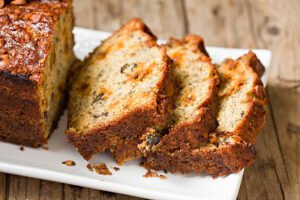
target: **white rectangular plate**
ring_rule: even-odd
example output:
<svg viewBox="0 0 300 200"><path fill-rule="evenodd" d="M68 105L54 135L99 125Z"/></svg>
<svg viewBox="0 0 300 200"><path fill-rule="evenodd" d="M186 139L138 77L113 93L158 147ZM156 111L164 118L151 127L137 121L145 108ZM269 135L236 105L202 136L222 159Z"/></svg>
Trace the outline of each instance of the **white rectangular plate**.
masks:
<svg viewBox="0 0 300 200"><path fill-rule="evenodd" d="M31 177L70 184L113 192L126 194L151 199L187 200L202 199L234 199L237 197L243 174L243 171L228 176L224 178L218 178L214 179L209 176L203 175L199 176L195 175L174 175L169 173L159 172L160 175L165 175L168 179L150 178L145 178L142 176L146 173L145 169L139 166L139 161L132 161L122 166L118 166L121 170L117 171L113 170L113 167L117 166L112 158L108 154L98 155L93 158L90 162L95 163L106 163L113 175L109 176L99 175L94 172L90 172L86 166L89 163L83 159L77 152L74 147L68 144L64 132L66 128L66 112L61 118L58 128L54 132L48 143L49 151L41 148L36 149L25 147L24 151L19 151L19 146L2 142L0 142L0 171L8 173ZM99 44L104 39L110 35L110 33L79 28L74 29L76 45L74 49L78 58L82 59ZM212 47L208 47L207 49L214 63L218 63L227 57L236 58L249 51L244 49L235 49ZM269 67L271 56L270 50L254 50L267 69ZM72 160L76 162L76 166L69 167L61 163L67 160ZM266 76L264 76L263 81L266 85Z"/></svg>

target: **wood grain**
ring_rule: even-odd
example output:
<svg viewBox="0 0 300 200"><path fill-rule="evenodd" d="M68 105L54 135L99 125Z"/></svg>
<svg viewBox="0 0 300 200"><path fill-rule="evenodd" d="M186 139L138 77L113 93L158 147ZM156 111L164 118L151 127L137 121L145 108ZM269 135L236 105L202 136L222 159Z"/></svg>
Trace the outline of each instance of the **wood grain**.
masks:
<svg viewBox="0 0 300 200"><path fill-rule="evenodd" d="M300 199L300 82L300 35L299 14L300 0L229 0L225 1L215 0L176 0L172 1L154 0L149 1L143 0L74 0L74 10L76 18L76 25L84 27L109 31L115 30L123 23L132 17L142 17L159 38L167 39L171 36L180 37L187 33L196 33L203 36L207 45L230 47L251 48L268 48L272 50L273 56L271 67L268 76L268 95L270 103L269 115L264 129L258 137L256 146L257 150L257 159L254 165L246 168L238 199ZM62 199L119 200L134 200L139 198L58 183L0 173L0 199L27 199L31 200L44 199L58 200Z"/></svg>
<svg viewBox="0 0 300 200"><path fill-rule="evenodd" d="M271 49L273 53L272 68L269 74L268 91L270 99L270 105L271 111L270 116L273 122L273 126L278 144L277 145L279 151L276 156L272 154L276 173L282 192L284 199L300 199L300 147L300 133L298 128L300 124L300 96L299 83L300 71L299 69L300 59L298 55L300 51L298 47L300 44L300 26L295 19L299 14L296 8L300 6L300 1L277 1L269 2L263 1L259 1L260 5L253 3L252 11L253 21L257 21L253 27L257 41ZM278 13L283 13L279 17ZM273 144L270 148L274 149ZM266 143L270 140L268 137Z"/></svg>
<svg viewBox="0 0 300 200"><path fill-rule="evenodd" d="M189 32L198 34L204 37L206 44L211 46L215 46L247 48L254 48L256 45L255 39L251 31L251 19L249 16L249 9L250 5L246 1L232 0L228 1L208 0L187 0L186 3L188 26Z"/></svg>
<svg viewBox="0 0 300 200"><path fill-rule="evenodd" d="M123 2L122 22L126 22L128 20L133 17L138 17L142 18L145 22L158 37L162 39L168 39L171 35L175 37L182 37L186 33L185 24L185 18L184 11L183 2L179 0L168 1L158 0L145 1L135 0L128 0ZM175 21L177 23L171 23Z"/></svg>
<svg viewBox="0 0 300 200"><path fill-rule="evenodd" d="M0 173L0 199L5 199L6 197L6 186L9 184L7 180L6 179L9 175L2 173Z"/></svg>

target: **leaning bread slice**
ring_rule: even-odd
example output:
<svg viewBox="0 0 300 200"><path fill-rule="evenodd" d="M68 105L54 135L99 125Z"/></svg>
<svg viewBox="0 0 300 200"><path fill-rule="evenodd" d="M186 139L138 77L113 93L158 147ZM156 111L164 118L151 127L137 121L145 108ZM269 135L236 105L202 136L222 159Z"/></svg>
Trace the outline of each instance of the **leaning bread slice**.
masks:
<svg viewBox="0 0 300 200"><path fill-rule="evenodd" d="M217 129L218 132L233 132L247 142L251 143L255 143L257 134L264 124L266 112L264 108L264 102L266 101L264 88L259 77L264 73L264 68L254 53L251 50L249 53L241 57L236 61L229 59L225 60L217 69L221 78L222 84L218 94L219 98L219 110L217 118L219 125Z"/></svg>
<svg viewBox="0 0 300 200"><path fill-rule="evenodd" d="M83 65L72 79L72 87L70 93L70 98L68 108L69 113L68 122L68 129L66 133L70 142L77 148L84 158L89 159L93 154L102 152L108 150L114 155L118 163L123 163L124 161L140 157L141 155L137 145L141 136L145 131L146 127L153 126L159 126L165 124L168 116L167 107L169 99L167 95L167 90L169 83L170 66L166 51L166 47L157 45L156 39L140 19L132 19L106 40L86 59Z"/></svg>
<svg viewBox="0 0 300 200"><path fill-rule="evenodd" d="M219 66L217 68L221 81L221 86L218 93L219 103L219 110L217 118L220 125L215 131L209 134L208 141L203 143L197 147L189 149L178 149L177 151L169 152L164 151L159 148L160 144L152 146L151 150L146 156L146 166L158 170L166 170L172 172L190 173L192 172L209 174L215 177L227 175L238 171L254 162L255 156L255 151L252 142L254 142L257 134L263 126L265 121L266 112L265 108L266 102L265 92L262 84L260 80L260 76L263 72L264 68L252 51L236 60L228 59Z"/></svg>
<svg viewBox="0 0 300 200"><path fill-rule="evenodd" d="M208 134L216 128L217 124L216 118L217 92L217 85L219 80L215 69L211 62L205 49L203 39L196 35L188 35L182 40L170 39L167 52L169 57L173 60L174 68L175 96L175 107L169 120L169 127L166 127L167 130L159 131L148 130L144 136L144 142L138 146L145 154L152 144L151 140L156 140L155 143L160 142L155 147L161 151L171 152L180 149L188 149L197 147L202 143L208 141ZM157 132L162 132L159 136Z"/></svg>

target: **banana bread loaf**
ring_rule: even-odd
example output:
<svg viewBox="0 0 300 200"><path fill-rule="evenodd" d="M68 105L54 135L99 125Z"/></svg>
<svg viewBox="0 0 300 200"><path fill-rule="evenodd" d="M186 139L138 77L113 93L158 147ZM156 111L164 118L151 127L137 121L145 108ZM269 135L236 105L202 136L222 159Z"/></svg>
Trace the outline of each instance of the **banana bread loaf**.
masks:
<svg viewBox="0 0 300 200"><path fill-rule="evenodd" d="M72 32L73 25L72 2L68 0L61 1L57 0L48 1L35 0L23 5L7 5L0 10L0 115L0 140L28 146L37 147L46 143L48 138L56 124L63 107L65 85L68 71L74 59L73 48L74 43Z"/></svg>
<svg viewBox="0 0 300 200"><path fill-rule="evenodd" d="M101 44L84 62L83 66L75 73L72 83L68 108L69 114L67 135L70 143L74 145L85 159L89 159L95 153L101 153L106 150L110 151L120 165L128 160L141 157L141 153L137 147L141 136L147 127L153 126L157 127L166 123L168 116L168 107L172 90L172 86L170 80L171 66L166 53L166 47L157 45L155 37L140 19L132 19Z"/></svg>
<svg viewBox="0 0 300 200"><path fill-rule="evenodd" d="M262 75L264 68L254 53L250 51L249 53L239 58L235 61L231 59L225 60L221 65L217 67L221 82L220 88L218 94L218 101L219 105L217 117L219 125L217 129L208 135L208 140L201 143L197 146L189 146L189 148L181 148L167 152L165 148L161 148L162 144L159 140L154 143L150 143L146 149L145 162L146 167L158 170L166 170L172 172L191 173L191 172L211 174L214 177L227 175L238 171L254 162L255 156L255 151L253 145L257 134L261 129L265 121L266 111L265 107L266 103L266 98L264 88L260 80L260 75ZM155 130L149 129L150 135L155 135ZM188 131L180 133L188 137Z"/></svg>

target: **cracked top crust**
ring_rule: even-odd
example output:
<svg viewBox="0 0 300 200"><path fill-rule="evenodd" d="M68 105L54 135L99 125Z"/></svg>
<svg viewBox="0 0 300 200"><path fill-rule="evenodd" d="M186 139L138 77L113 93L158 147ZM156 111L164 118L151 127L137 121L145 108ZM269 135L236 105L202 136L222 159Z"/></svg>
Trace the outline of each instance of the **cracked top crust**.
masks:
<svg viewBox="0 0 300 200"><path fill-rule="evenodd" d="M29 3L21 6L11 5L6 5L4 8L0 9L0 71L8 73L22 75L32 81L41 82L41 74L43 73L46 60L50 50L55 23L58 21L60 13L64 11L67 7L67 1L43 1L32 1Z"/></svg>

